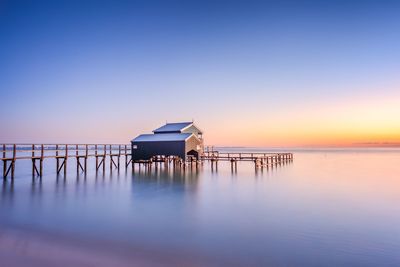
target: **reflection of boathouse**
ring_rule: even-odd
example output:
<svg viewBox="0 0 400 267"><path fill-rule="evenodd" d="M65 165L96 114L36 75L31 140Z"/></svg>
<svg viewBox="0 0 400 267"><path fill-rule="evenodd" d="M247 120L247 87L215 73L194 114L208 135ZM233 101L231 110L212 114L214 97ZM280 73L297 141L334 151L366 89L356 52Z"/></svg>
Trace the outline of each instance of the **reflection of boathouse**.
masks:
<svg viewBox="0 0 400 267"><path fill-rule="evenodd" d="M203 151L203 146L202 131L191 122L184 122L182 123L168 123L161 127L153 131L153 134L144 134L140 135L131 141L132 149L132 160L148 160L155 156L177 156L184 160L189 156L199 159Z"/></svg>

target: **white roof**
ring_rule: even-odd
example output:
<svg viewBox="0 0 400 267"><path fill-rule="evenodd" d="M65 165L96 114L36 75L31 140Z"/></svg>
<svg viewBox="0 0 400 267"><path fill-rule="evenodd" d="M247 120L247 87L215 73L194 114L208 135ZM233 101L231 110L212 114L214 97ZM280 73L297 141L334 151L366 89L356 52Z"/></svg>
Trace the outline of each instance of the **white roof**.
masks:
<svg viewBox="0 0 400 267"><path fill-rule="evenodd" d="M188 138L194 134L190 133L165 133L163 134L144 134L140 135L132 140L132 142L148 142L167 141L184 141Z"/></svg>
<svg viewBox="0 0 400 267"><path fill-rule="evenodd" d="M194 123L192 122L183 122L179 123L168 123L163 126L162 126L158 128L153 131L154 133L169 132L179 132L185 128L186 128Z"/></svg>

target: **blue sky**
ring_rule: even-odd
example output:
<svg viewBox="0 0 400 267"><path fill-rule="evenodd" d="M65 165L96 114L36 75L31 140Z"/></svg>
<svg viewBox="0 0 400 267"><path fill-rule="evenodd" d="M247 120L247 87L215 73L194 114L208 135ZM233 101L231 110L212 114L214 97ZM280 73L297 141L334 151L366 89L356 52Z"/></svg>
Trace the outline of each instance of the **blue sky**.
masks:
<svg viewBox="0 0 400 267"><path fill-rule="evenodd" d="M392 100L399 100L400 40L400 2L391 1L50 1L1 1L0 6L0 92L2 116L0 142L126 142L139 133L149 131L166 121L195 120L203 128L210 143L228 145L300 145L311 144L313 134L327 135L324 144L334 143L338 136L328 136L334 123L340 136L357 131L348 127L360 121L363 131L371 131L370 135L354 135L350 142L386 141L381 138L397 141L392 132L398 129L393 118L381 125L380 117L370 121L358 118L367 111L387 109L381 116L400 114ZM340 119L340 110L351 110L353 106L356 114L352 120ZM376 133L370 129L383 128L392 134ZM302 131L299 121L311 130ZM285 138L277 138L286 132ZM253 134L259 129L261 134Z"/></svg>

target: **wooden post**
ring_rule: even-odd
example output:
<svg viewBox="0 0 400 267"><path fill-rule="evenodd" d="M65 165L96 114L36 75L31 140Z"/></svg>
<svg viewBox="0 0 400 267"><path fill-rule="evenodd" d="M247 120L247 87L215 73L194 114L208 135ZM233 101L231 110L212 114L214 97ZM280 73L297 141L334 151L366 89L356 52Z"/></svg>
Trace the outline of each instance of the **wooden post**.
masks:
<svg viewBox="0 0 400 267"><path fill-rule="evenodd" d="M127 149L127 145L124 146L125 158L125 162L126 170L128 166L128 162Z"/></svg>
<svg viewBox="0 0 400 267"><path fill-rule="evenodd" d="M67 170L67 166L68 150L68 144L66 144L65 147L65 151L64 166L64 178L66 175Z"/></svg>
<svg viewBox="0 0 400 267"><path fill-rule="evenodd" d="M59 157L58 148L58 143L56 146L56 165L57 175L59 172L59 160L58 155Z"/></svg>
<svg viewBox="0 0 400 267"><path fill-rule="evenodd" d="M79 167L80 163L78 155L79 155L78 149L78 145L75 145L75 148L76 152L75 152L77 163L77 173L79 173Z"/></svg>
<svg viewBox="0 0 400 267"><path fill-rule="evenodd" d="M105 172L105 168L106 154L106 145L104 145L104 149L103 160L103 176Z"/></svg>
<svg viewBox="0 0 400 267"><path fill-rule="evenodd" d="M32 144L32 176L34 176L35 172L35 146L36 145Z"/></svg>
<svg viewBox="0 0 400 267"><path fill-rule="evenodd" d="M113 146L109 145L110 160L110 171L112 171L112 160L113 162L112 155L112 147Z"/></svg>
<svg viewBox="0 0 400 267"><path fill-rule="evenodd" d="M6 156L6 146L7 145L3 144L3 176L4 180L6 177L7 165L7 161L5 160Z"/></svg>
<svg viewBox="0 0 400 267"><path fill-rule="evenodd" d="M119 171L120 168L120 163L121 149L121 145L119 145L118 160L118 165L117 163L118 169Z"/></svg>
<svg viewBox="0 0 400 267"><path fill-rule="evenodd" d="M43 168L44 152L44 146L42 143L41 147L41 151L40 164L40 175L38 176L42 177L43 173Z"/></svg>
<svg viewBox="0 0 400 267"><path fill-rule="evenodd" d="M97 143L95 146L95 154L96 168L96 173L98 170L98 154Z"/></svg>
<svg viewBox="0 0 400 267"><path fill-rule="evenodd" d="M14 178L15 170L16 153L16 144L14 144L13 147L13 155L11 170L11 176L12 180Z"/></svg>
<svg viewBox="0 0 400 267"><path fill-rule="evenodd" d="M85 152L84 167L84 173L87 174L87 165L88 151L88 146L86 143L85 148L86 149Z"/></svg>

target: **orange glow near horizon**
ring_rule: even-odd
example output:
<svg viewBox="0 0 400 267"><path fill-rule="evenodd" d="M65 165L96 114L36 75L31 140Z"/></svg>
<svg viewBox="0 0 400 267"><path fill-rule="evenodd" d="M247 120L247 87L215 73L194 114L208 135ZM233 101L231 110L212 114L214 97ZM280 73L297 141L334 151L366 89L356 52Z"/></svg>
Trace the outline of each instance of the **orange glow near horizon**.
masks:
<svg viewBox="0 0 400 267"><path fill-rule="evenodd" d="M230 127L231 123L226 123L217 135L210 135L209 139L212 143L223 145L266 146L359 146L400 145L400 111L399 96L390 98L377 98L368 101L331 103L329 106L321 104L300 107L276 114L267 114L264 119L252 117L254 119L242 118L242 122L237 122L244 127Z"/></svg>
<svg viewBox="0 0 400 267"><path fill-rule="evenodd" d="M372 146L400 146L400 93L393 95L377 97L371 97L364 99L355 97L346 101L341 100L331 101L316 101L294 105L283 106L278 109L271 109L267 106L260 105L237 109L233 106L227 106L226 110L214 113L206 110L198 115L195 122L204 131L205 145L224 146L279 147L318 147L331 146L335 147ZM45 125L38 121L18 124L13 128L4 129L3 134L13 137L2 141L8 143L127 143L136 136L142 133L149 133L166 121L159 121L159 114L154 114L152 118L131 118L129 113L118 118L120 113L116 113L90 120L88 115L87 123L81 123L77 128L74 120L65 120L61 122L57 119ZM187 120L187 118L174 117L172 112L164 116L171 118L170 122Z"/></svg>

